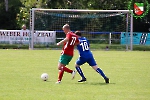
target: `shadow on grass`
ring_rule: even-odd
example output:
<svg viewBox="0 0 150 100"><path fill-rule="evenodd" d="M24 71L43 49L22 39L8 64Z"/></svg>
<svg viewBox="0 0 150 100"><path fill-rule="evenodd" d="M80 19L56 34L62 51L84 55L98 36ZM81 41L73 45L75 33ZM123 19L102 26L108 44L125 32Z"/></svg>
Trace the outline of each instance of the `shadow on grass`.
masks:
<svg viewBox="0 0 150 100"><path fill-rule="evenodd" d="M46 81L41 81L44 82L53 82L48 80Z"/></svg>
<svg viewBox="0 0 150 100"><path fill-rule="evenodd" d="M81 83L77 83L75 84L80 84L93 85L115 85L117 83L92 83L86 82L82 82Z"/></svg>
<svg viewBox="0 0 150 100"><path fill-rule="evenodd" d="M88 83L91 85L115 85L117 83Z"/></svg>

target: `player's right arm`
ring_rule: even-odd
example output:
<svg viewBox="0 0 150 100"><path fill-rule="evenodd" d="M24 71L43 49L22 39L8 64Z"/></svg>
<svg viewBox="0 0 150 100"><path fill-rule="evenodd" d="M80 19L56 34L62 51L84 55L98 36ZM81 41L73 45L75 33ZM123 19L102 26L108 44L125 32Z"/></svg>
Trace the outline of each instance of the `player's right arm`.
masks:
<svg viewBox="0 0 150 100"><path fill-rule="evenodd" d="M58 46L65 43L69 41L69 38L67 37L61 41L57 43Z"/></svg>

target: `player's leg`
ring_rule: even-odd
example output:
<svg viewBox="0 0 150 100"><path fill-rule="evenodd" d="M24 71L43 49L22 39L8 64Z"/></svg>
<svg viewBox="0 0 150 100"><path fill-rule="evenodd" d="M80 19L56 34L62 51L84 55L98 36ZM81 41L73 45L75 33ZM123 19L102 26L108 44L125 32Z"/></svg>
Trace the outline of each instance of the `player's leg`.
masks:
<svg viewBox="0 0 150 100"><path fill-rule="evenodd" d="M59 69L58 75L58 79L56 83L60 83L62 79L64 72L64 67L67 65L63 62L65 62L64 59L65 61L64 56L65 55L61 55L58 63L58 71Z"/></svg>
<svg viewBox="0 0 150 100"><path fill-rule="evenodd" d="M87 63L91 66L92 66L93 69L103 77L106 83L109 83L109 79L104 73L97 65L96 62L92 56L88 61Z"/></svg>
<svg viewBox="0 0 150 100"><path fill-rule="evenodd" d="M76 72L75 70L72 70L68 68L65 66L63 68L64 71L72 74L72 79L74 79Z"/></svg>
<svg viewBox="0 0 150 100"><path fill-rule="evenodd" d="M91 67L93 68L93 69L101 75L104 79L106 83L109 83L109 79L100 68L96 65Z"/></svg>
<svg viewBox="0 0 150 100"><path fill-rule="evenodd" d="M72 60L73 56L64 55L62 62L63 64L68 65L71 60ZM72 74L72 79L74 79L76 72L76 71L70 69L65 66L63 68L64 71Z"/></svg>
<svg viewBox="0 0 150 100"><path fill-rule="evenodd" d="M59 60L58 67L59 72L58 75L58 81L55 83L60 83L62 79L64 72L64 71L72 74L72 78L74 78L75 74L75 71L72 70L66 67L66 65L68 65L72 58L72 56L62 55L61 55Z"/></svg>
<svg viewBox="0 0 150 100"><path fill-rule="evenodd" d="M58 65L58 71L59 69L58 75L58 79L56 83L60 83L62 79L64 72L63 67L66 65L64 65L59 62Z"/></svg>
<svg viewBox="0 0 150 100"><path fill-rule="evenodd" d="M62 63L60 64L63 64L63 69L65 72L72 73L74 71L70 69L65 66L68 65L72 58L72 56L64 55L62 55L60 60L58 60Z"/></svg>
<svg viewBox="0 0 150 100"><path fill-rule="evenodd" d="M75 67L77 71L82 78L81 80L78 80L78 82L82 82L86 81L86 77L85 77L83 72L81 68L80 69L80 65L84 64L86 61L86 60L80 57L80 59L79 57L77 61L76 62Z"/></svg>
<svg viewBox="0 0 150 100"><path fill-rule="evenodd" d="M103 71L96 65L91 67L93 68L93 69L101 75L104 79L107 78Z"/></svg>

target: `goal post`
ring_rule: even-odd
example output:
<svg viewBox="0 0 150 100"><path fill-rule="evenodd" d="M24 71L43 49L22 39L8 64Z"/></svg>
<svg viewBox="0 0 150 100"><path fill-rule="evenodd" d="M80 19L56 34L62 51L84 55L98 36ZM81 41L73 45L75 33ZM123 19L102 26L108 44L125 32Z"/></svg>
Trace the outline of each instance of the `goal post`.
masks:
<svg viewBox="0 0 150 100"><path fill-rule="evenodd" d="M61 30L63 25L67 23L70 25L71 25L71 30L74 31L79 30L84 33L85 33L84 36L89 37L89 39L93 40L98 39L96 40L101 40L99 34L103 34L110 33L112 34L116 32L125 32L127 41L126 42L126 50L133 50L133 36L133 17L130 10L94 10L74 9L48 9L36 8L32 8L30 12L30 26L31 36L30 34L31 39L29 45L29 49L34 49L34 44L35 46L34 39L34 35L36 30L41 31L55 31L56 33L56 37L57 39L61 39L64 38L64 37L62 30ZM111 39L109 38L110 34L107 34L109 39L109 43L108 44L111 42ZM131 36L129 37L128 38L128 33ZM105 34L104 37L106 37Z"/></svg>

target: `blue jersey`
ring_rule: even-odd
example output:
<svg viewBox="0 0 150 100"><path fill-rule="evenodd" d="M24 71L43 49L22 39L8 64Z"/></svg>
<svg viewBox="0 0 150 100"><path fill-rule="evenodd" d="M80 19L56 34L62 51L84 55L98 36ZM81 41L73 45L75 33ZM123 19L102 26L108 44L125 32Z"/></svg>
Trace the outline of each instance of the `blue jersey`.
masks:
<svg viewBox="0 0 150 100"><path fill-rule="evenodd" d="M92 54L89 48L89 44L88 40L84 37L80 37L79 39L78 37L80 44L77 45L77 49L78 49L80 56L81 57L88 58L86 57L91 57L92 55Z"/></svg>
<svg viewBox="0 0 150 100"><path fill-rule="evenodd" d="M89 44L88 40L84 37L77 38L79 39L79 43L81 43L77 45L77 48L79 52L80 56L77 61L76 64L81 65L87 62L90 66L95 66L96 64L96 63L93 56L92 52L90 51Z"/></svg>

